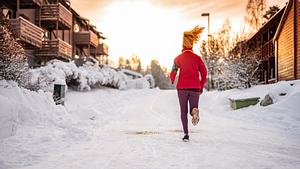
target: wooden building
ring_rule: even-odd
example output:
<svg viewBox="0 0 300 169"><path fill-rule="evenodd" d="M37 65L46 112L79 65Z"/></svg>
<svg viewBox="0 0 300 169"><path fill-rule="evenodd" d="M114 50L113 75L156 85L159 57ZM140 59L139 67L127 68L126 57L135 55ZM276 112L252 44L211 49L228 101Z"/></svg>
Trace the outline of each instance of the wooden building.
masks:
<svg viewBox="0 0 300 169"><path fill-rule="evenodd" d="M103 52L106 52L106 49L102 47L105 45L101 40L106 39L102 34L101 32L97 31L96 27L90 24L90 23L89 19L81 17L75 10L72 10L73 16L73 55L76 57L74 58L79 60L79 62L86 60L88 57L92 57L96 59L100 63L102 63L100 57ZM108 50L107 52L107 57L108 55Z"/></svg>
<svg viewBox="0 0 300 169"><path fill-rule="evenodd" d="M274 37L279 24L284 12L285 8L283 8L278 12L266 23L261 27L259 31L254 34L250 39L246 41L246 45L249 50L254 51L256 56L261 62L258 72L260 80L260 82L265 83L272 83L276 81L275 72L275 52L273 42Z"/></svg>
<svg viewBox="0 0 300 169"><path fill-rule="evenodd" d="M25 50L25 52L28 57L29 65L33 67L43 65L48 61L52 59L57 59L67 61L73 60L78 53L79 57L91 56L96 57L99 53L103 53L104 49L99 50L103 44L99 40L104 38L96 29L96 27L92 26L76 12L71 8L71 4L69 0L2 0L0 3L1 12L9 19L13 29ZM80 25L79 31L73 31L77 29L76 25Z"/></svg>
<svg viewBox="0 0 300 169"><path fill-rule="evenodd" d="M289 80L300 79L300 0L289 0L289 1L282 17L274 38L275 49L276 57L276 76L278 81L285 80Z"/></svg>
<svg viewBox="0 0 300 169"><path fill-rule="evenodd" d="M277 81L286 80L300 79L300 0L289 0L286 6L278 12L266 23L250 38L246 41L239 44L240 47L235 48L233 52L244 52L248 50L256 52L256 56L261 60L261 64L259 68L259 77L261 83L273 83Z"/></svg>

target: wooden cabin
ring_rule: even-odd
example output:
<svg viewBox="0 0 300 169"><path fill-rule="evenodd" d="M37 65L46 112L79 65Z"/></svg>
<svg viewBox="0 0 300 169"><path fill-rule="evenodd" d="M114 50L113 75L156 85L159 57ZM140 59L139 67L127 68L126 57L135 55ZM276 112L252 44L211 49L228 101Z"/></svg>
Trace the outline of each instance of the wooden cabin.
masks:
<svg viewBox="0 0 300 169"><path fill-rule="evenodd" d="M286 6L274 15L268 22L263 25L261 29L257 32L248 40L239 44L232 52L235 53L240 53L249 50L256 52L256 57L262 61L262 62L259 68L259 77L261 83L273 83L277 81L285 80L289 80L300 79L300 0L289 0Z"/></svg>
<svg viewBox="0 0 300 169"><path fill-rule="evenodd" d="M300 0L289 0L289 1L282 17L274 38L275 49L276 67L276 76L278 81L285 80L289 80L300 79Z"/></svg>
<svg viewBox="0 0 300 169"><path fill-rule="evenodd" d="M95 57L107 49L105 47L101 48L100 40L105 38L96 29L96 27L92 26L87 20L81 17L77 12L72 9L68 0L2 0L0 2L1 12L9 19L15 34L16 34L22 45L28 58L29 65L32 67L43 65L48 61L52 59L57 59L65 61L69 61L75 58L76 55L83 57L91 56ZM108 55L108 51L104 52Z"/></svg>

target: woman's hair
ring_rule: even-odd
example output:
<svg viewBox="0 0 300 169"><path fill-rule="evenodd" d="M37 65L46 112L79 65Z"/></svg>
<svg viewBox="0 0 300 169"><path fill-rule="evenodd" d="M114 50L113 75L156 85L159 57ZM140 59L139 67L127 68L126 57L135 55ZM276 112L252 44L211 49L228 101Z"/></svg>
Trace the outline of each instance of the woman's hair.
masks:
<svg viewBox="0 0 300 169"><path fill-rule="evenodd" d="M183 34L183 48L192 48L195 43L199 40L201 32L202 33L204 29L204 27L199 27L199 26L198 24L195 28L190 31L185 31Z"/></svg>

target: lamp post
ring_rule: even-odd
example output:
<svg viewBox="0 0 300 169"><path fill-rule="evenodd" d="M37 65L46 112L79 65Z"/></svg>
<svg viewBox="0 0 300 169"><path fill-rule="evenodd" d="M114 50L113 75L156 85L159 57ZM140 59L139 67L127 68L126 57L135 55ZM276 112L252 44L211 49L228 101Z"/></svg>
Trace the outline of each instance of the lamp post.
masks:
<svg viewBox="0 0 300 169"><path fill-rule="evenodd" d="M210 29L210 13L202 13L201 16L204 17L208 17L208 41L209 43Z"/></svg>
<svg viewBox="0 0 300 169"><path fill-rule="evenodd" d="M202 13L201 16L204 17L208 17L208 32L207 47L207 53L209 57L210 51L209 53L210 41L210 13ZM208 88L208 90L210 90L211 80L212 80L210 76L210 72L208 75L209 75ZM210 70L210 65L208 59L207 62L208 70Z"/></svg>

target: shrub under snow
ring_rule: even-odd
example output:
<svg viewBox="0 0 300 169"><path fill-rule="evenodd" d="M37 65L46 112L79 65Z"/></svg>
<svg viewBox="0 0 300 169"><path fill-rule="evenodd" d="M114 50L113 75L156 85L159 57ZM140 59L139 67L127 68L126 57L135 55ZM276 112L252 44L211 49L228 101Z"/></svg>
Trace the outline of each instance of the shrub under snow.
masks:
<svg viewBox="0 0 300 169"><path fill-rule="evenodd" d="M124 90L131 88L149 88L149 85L146 79L144 78L133 80L130 79L123 73L107 66L103 66L102 68L97 65L90 64L86 64L78 68L72 61L68 63L56 60L51 60L46 66L35 69L29 69L29 79L27 83L27 88L33 90L37 90L41 89L45 91L52 91L55 83L60 84L66 84L70 87L74 87L81 91L91 90L93 88L101 86L105 86L119 89ZM136 85L138 87L132 87Z"/></svg>
<svg viewBox="0 0 300 169"><path fill-rule="evenodd" d="M16 81L20 84L22 85L23 75L24 72L27 71L28 66L27 63L27 59L24 53L24 51L20 43L15 38L11 28L8 20L0 13L0 80L12 80Z"/></svg>

